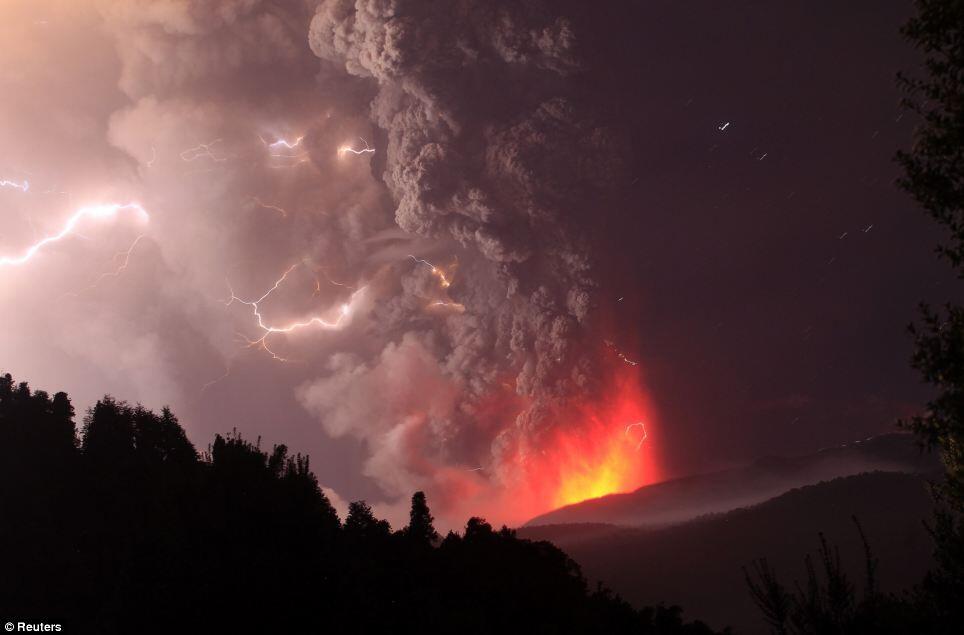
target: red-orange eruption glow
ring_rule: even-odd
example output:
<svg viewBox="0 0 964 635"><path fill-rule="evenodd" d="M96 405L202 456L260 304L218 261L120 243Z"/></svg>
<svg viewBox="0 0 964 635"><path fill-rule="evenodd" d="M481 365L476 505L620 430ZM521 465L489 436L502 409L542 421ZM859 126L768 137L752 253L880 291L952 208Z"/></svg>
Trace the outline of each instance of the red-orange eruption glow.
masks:
<svg viewBox="0 0 964 635"><path fill-rule="evenodd" d="M588 405L579 408L582 425L558 427L546 451L547 466L545 476L554 490L548 501L552 507L558 507L609 494L630 491L658 479L653 454L644 439L651 414L645 398L633 379L625 377L620 380L614 395L611 399L600 404Z"/></svg>
<svg viewBox="0 0 964 635"><path fill-rule="evenodd" d="M512 522L523 522L541 513L570 504L615 493L627 492L659 480L659 469L651 442L655 434L654 411L639 384L636 371L617 367L613 372L608 393L596 402L573 405L538 443L538 447L520 453L517 459L520 465L518 486L509 488L503 507L497 515L510 518Z"/></svg>

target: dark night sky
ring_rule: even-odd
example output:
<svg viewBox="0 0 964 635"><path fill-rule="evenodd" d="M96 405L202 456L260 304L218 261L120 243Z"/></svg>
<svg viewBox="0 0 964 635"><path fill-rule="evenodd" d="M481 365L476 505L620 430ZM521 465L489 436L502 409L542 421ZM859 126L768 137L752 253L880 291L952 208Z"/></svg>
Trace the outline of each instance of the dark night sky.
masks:
<svg viewBox="0 0 964 635"><path fill-rule="evenodd" d="M908 364L911 345L906 329L922 299L946 299L953 276L933 255L940 234L894 183L899 172L892 155L909 144L913 123L901 115L895 73L912 67L916 58L897 31L910 12L908 3L729 3L710 9L667 3L648 3L636 22L643 43L631 83L643 103L636 126L638 191L633 245L626 245L626 264L637 271L636 308L645 368L665 420L665 450L677 472L713 463L744 460L761 454L804 452L890 430L896 417L916 411L927 394Z"/></svg>

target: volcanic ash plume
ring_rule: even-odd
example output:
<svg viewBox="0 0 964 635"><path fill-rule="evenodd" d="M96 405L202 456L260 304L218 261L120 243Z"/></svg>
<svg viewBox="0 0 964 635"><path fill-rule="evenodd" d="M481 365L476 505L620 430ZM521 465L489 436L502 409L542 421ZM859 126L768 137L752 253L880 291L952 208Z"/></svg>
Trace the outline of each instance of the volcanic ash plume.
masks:
<svg viewBox="0 0 964 635"><path fill-rule="evenodd" d="M459 263L446 292L462 310L444 316L443 338L428 330L412 329L388 345L375 360L332 359L328 375L301 387L302 400L334 434L355 434L367 440L373 451L367 470L398 495L415 486L450 492L453 500L488 486L515 487L532 473L519 466L550 453L560 427L575 427L574 435L590 435L581 406L600 397L597 343L591 333L594 282L589 232L620 173L624 151L615 135L594 120L591 103L576 93L581 66L575 32L569 21L552 13L556 3L430 2L329 0L319 6L310 26L309 44L318 58L376 87L370 115L382 134L384 180L396 204L395 221L404 231L458 247ZM366 395L387 395L380 404L349 412ZM435 274L437 267L429 264L415 275Z"/></svg>
<svg viewBox="0 0 964 635"><path fill-rule="evenodd" d="M607 251L626 179L628 144L607 122L619 120L593 86L593 20L567 18L560 2L474 1L120 0L22 2L31 37L7 27L18 64L39 64L37 50L69 48L42 72L7 73L0 82L22 98L0 104L10 120L44 122L12 140L0 196L25 222L0 256L22 254L34 219L51 233L69 216L68 199L141 204L151 218L144 227L124 217L77 240L59 241L12 281L7 292L50 324L17 323L19 349L47 351L10 360L26 372L37 372L31 360L77 358L68 374L60 361L34 381L64 386L84 403L104 389L155 408L170 402L199 440L236 423L242 433L309 451L321 481L346 499L366 496L384 514L406 504L413 490L425 489L440 520L454 526L471 513L514 522L572 500L634 487L650 476L644 433L650 420L633 369L604 344L613 337L598 298L607 280ZM57 288L42 295L12 283L40 278ZM72 95L101 95L65 108ZM61 188L52 168L71 177Z"/></svg>

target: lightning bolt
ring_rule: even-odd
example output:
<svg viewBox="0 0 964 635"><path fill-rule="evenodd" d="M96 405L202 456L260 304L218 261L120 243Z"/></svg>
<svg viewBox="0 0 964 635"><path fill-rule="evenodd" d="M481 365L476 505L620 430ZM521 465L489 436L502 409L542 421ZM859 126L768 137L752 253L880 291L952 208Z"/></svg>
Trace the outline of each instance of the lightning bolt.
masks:
<svg viewBox="0 0 964 635"><path fill-rule="evenodd" d="M354 290L356 289L355 287L342 283L335 281L328 276L325 268L321 268L317 271L321 271L324 275L327 282L332 285ZM313 295L316 295L320 293L321 289L320 281L316 275L315 277L315 289Z"/></svg>
<svg viewBox="0 0 964 635"><path fill-rule="evenodd" d="M256 320L257 326L261 331L261 337L253 340L242 335L249 348L254 347L261 348L271 355L273 359L284 362L288 360L280 356L270 349L268 345L268 339L272 334L290 333L304 328L315 327L327 330L338 330L344 325L345 321L351 314L351 308L355 301L367 287L363 286L352 293L347 303L343 303L338 309L337 318L332 320L316 315L301 321L297 321L278 326L266 323L261 311L261 305L284 283L288 276L298 265L291 265L262 296L255 300L245 300L237 296L228 282L230 298L224 305L229 306L235 302L250 307Z"/></svg>
<svg viewBox="0 0 964 635"><path fill-rule="evenodd" d="M265 203L259 198L255 196L250 198L261 207L270 210L278 212L282 217L287 218L288 214L284 209L276 205L269 204Z"/></svg>
<svg viewBox="0 0 964 635"><path fill-rule="evenodd" d="M30 246L20 256L8 256L0 257L0 266L19 266L29 261L34 255L47 246L62 240L72 234L77 234L75 230L79 223L87 218L98 219L104 219L116 217L120 212L128 211L137 213L142 220L146 221L150 218L146 210L138 203L128 203L126 204L104 204L85 207L81 208L71 215L58 233L47 236Z"/></svg>
<svg viewBox="0 0 964 635"><path fill-rule="evenodd" d="M343 156L348 153L359 155L369 153L374 153L375 149L370 147L366 140L360 137L359 138L364 145L364 148L356 149L351 145L346 144L341 146L336 150L339 157Z"/></svg>
<svg viewBox="0 0 964 635"><path fill-rule="evenodd" d="M634 428L639 427L642 431L642 435L636 444L636 450L638 451L643 443L647 438L647 433L644 422L636 422L628 425L627 424L624 434L628 439L630 431Z"/></svg>
<svg viewBox="0 0 964 635"><path fill-rule="evenodd" d="M225 372L220 376L214 379L209 381L202 385L199 392L199 396L204 394L206 390L220 382L225 379L230 375L232 369L230 363L228 363L225 368Z"/></svg>
<svg viewBox="0 0 964 635"><path fill-rule="evenodd" d="M411 254L407 256L417 264L421 264L429 268L433 276L439 280L439 284L442 289L447 289L451 286L451 281L443 269L424 259L418 258ZM433 301L429 303L427 308L449 309L458 313L465 313L465 306L461 303L453 301L444 294L446 298Z"/></svg>
<svg viewBox="0 0 964 635"><path fill-rule="evenodd" d="M264 145L269 148L274 148L283 147L289 149L293 149L301 145L301 144L304 139L304 135L303 135L296 138L293 142L289 142L287 139L281 138L271 143L267 143L263 137L259 137Z"/></svg>
<svg viewBox="0 0 964 635"><path fill-rule="evenodd" d="M25 180L21 182L18 182L4 179L0 181L0 187L18 189L25 193L29 190L29 182Z"/></svg>
<svg viewBox="0 0 964 635"><path fill-rule="evenodd" d="M146 234L140 234L134 240L130 246L125 250L117 253L112 257L111 262L115 263L120 259L120 263L114 270L101 273L99 277L87 287L78 292L69 293L64 295L76 297L82 293L96 288L105 278L118 277L125 271L129 264L132 253L141 240L145 238Z"/></svg>
<svg viewBox="0 0 964 635"><path fill-rule="evenodd" d="M300 151L293 154L274 150L286 149L291 151L303 146L304 134L291 141L282 138L270 143L266 141L263 137L258 136L262 143L269 151L268 156L275 159L281 159L280 164L267 166L272 169L289 169L310 161L310 155L306 152Z"/></svg>
<svg viewBox="0 0 964 635"><path fill-rule="evenodd" d="M228 160L227 156L218 157L215 153L214 147L223 141L219 138L207 143L200 143L196 146L186 149L180 153L180 158L186 162L192 162L201 158L207 158L215 162L224 162Z"/></svg>
<svg viewBox="0 0 964 635"><path fill-rule="evenodd" d="M422 264L430 268L432 274L440 280L440 284L443 288L447 288L451 285L451 281L447 277L442 269L438 267L426 260L418 258L410 254L407 256L417 263Z"/></svg>

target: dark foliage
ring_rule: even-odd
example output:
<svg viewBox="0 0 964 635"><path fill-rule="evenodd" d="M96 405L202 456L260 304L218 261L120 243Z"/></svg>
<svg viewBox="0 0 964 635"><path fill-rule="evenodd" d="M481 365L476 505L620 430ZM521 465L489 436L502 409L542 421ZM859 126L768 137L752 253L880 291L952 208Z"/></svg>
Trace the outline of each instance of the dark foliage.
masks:
<svg viewBox="0 0 964 635"><path fill-rule="evenodd" d="M840 478L792 490L759 505L704 517L668 527L632 528L602 525L565 525L519 528L520 537L550 540L579 562L588 579L601 579L634 605L651 604L665 599L680 603L693 613L712 625L729 624L739 633L758 633L764 626L762 615L747 591L742 568L762 556L792 590L794 580L808 578L803 556L821 531L840 548L842 569L855 584L855 591L862 593L866 571L866 551L849 515L857 515L872 540L874 558L882 562L874 572L874 587L886 591L897 591L917 585L934 562L931 556L933 546L924 524L934 509L922 475L876 472Z"/></svg>
<svg viewBox="0 0 964 635"><path fill-rule="evenodd" d="M343 525L319 487L306 457L290 455L283 444L266 451L234 434L217 437L205 453L198 454L171 411L154 412L105 397L85 416L80 439L76 436L73 410L66 395L33 392L7 375L0 377L0 516L0 615L25 621L60 622L68 632L114 633L229 632L234 633L307 632L550 633L712 633L700 623L684 623L678 609L650 608L638 611L605 589L590 590L576 563L551 544L520 539L507 527L497 531L480 518L470 519L463 533L439 538L424 493L413 495L410 525L396 532L363 502L353 502Z"/></svg>
<svg viewBox="0 0 964 635"><path fill-rule="evenodd" d="M916 0L916 15L903 27L903 35L925 56L922 72L898 77L905 94L904 105L920 119L911 150L896 155L905 175L899 182L935 221L947 230L948 240L937 250L964 278L964 0ZM946 471L944 482L934 489L941 506L932 529L936 544L937 567L924 582L923 589L931 612L948 624L964 624L964 432L964 308L949 302L941 311L922 306L922 325L910 327L916 346L912 361L927 383L935 387L937 395L928 403L926 412L904 424L920 437L924 446L940 451Z"/></svg>
<svg viewBox="0 0 964 635"><path fill-rule="evenodd" d="M964 265L964 151L964 20L964 0L915 0L916 14L901 30L909 42L924 55L924 72L920 74L898 74L898 81L905 94L903 105L920 119L911 150L898 152L897 159L904 171L904 177L898 182L934 219L950 231L950 242L938 249L956 269Z"/></svg>
<svg viewBox="0 0 964 635"><path fill-rule="evenodd" d="M810 554L805 556L806 578L805 583L795 582L793 590L787 589L779 579L776 572L766 559L757 559L744 572L745 581L771 632L781 635L870 634L934 633L943 632L939 621L927 612L919 597L909 595L904 597L879 592L877 580L878 561L873 555L860 523L854 519L863 547L865 567L862 589L850 579L841 563L839 548L830 546L823 534L819 534L819 544L816 561Z"/></svg>

